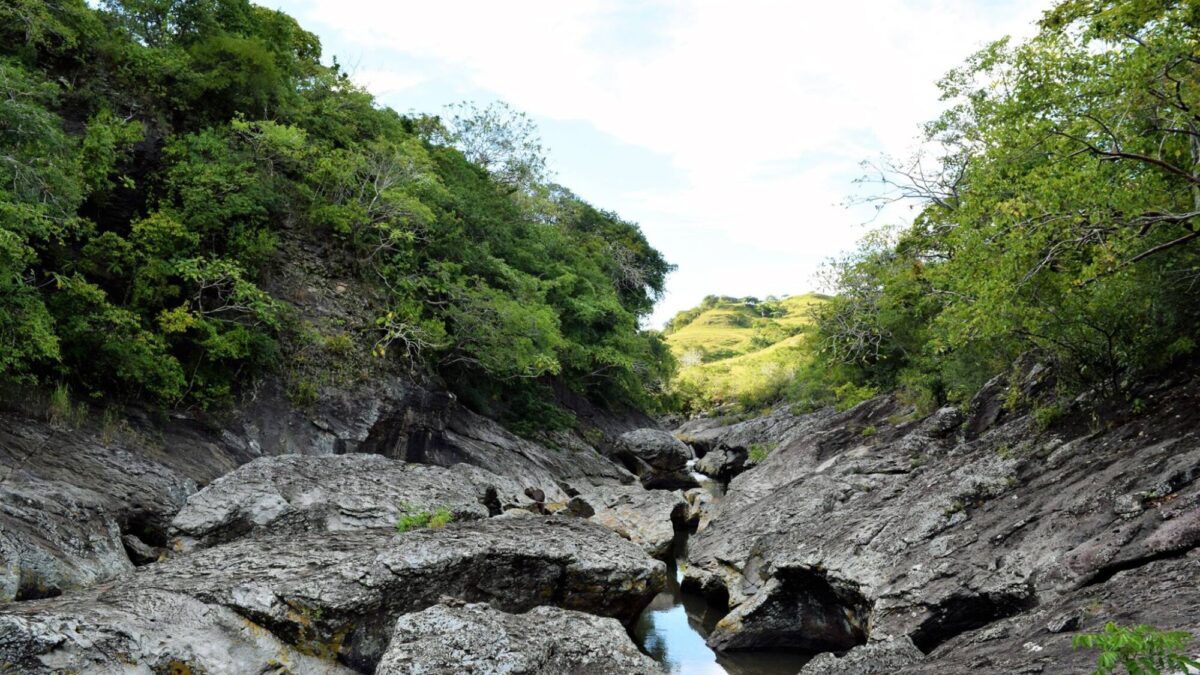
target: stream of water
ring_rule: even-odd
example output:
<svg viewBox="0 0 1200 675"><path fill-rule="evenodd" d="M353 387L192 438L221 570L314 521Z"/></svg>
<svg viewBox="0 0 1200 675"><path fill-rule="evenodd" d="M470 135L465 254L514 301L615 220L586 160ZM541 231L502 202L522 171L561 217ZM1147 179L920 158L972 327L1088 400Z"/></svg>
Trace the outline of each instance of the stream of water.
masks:
<svg viewBox="0 0 1200 675"><path fill-rule="evenodd" d="M808 654L776 652L754 652L716 653L706 645L705 639L725 613L723 609L712 606L703 597L681 591L682 571L687 561L687 532L677 538L673 557L668 570L668 587L654 599L638 619L633 629L634 636L641 648L654 659L664 664L670 673L680 675L795 675L812 656ZM697 475L702 485L717 497L721 494L720 485L705 476Z"/></svg>

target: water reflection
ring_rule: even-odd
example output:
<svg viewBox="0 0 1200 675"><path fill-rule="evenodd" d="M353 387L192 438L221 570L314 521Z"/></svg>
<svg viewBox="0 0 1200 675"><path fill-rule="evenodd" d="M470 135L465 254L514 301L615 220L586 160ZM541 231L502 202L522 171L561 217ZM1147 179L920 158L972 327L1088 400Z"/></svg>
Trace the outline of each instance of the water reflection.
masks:
<svg viewBox="0 0 1200 675"><path fill-rule="evenodd" d="M634 637L643 650L656 660L666 665L670 673L682 675L795 675L812 656L804 654L767 652L742 652L730 654L717 654L705 644L705 639L724 613L707 603L702 597L680 591L681 578L680 563L670 565L668 588L657 596L639 618L634 627ZM676 543L676 557L681 561L686 560L686 537L681 537Z"/></svg>

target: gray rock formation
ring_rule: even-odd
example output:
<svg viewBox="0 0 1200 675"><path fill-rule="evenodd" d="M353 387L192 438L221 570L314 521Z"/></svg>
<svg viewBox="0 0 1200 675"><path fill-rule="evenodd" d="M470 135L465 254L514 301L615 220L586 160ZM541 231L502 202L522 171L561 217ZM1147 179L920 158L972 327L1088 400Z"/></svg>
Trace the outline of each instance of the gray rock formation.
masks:
<svg viewBox="0 0 1200 675"><path fill-rule="evenodd" d="M696 470L721 482L726 483L745 469L749 458L749 449L744 447L731 447L722 443L707 452L695 465Z"/></svg>
<svg viewBox="0 0 1200 675"><path fill-rule="evenodd" d="M643 428L621 434L618 440L619 450L618 457L628 469L638 476L646 488L687 489L698 485L688 469L688 462L694 458L692 449L669 433L658 429Z"/></svg>
<svg viewBox="0 0 1200 675"><path fill-rule="evenodd" d="M183 593L124 584L99 593L87 592L6 607L0 618L0 670L27 675L46 675L66 673L206 673L232 675L244 673L288 672L298 675L338 675L356 672L331 660L329 652L307 651L287 642L233 610Z"/></svg>
<svg viewBox="0 0 1200 675"><path fill-rule="evenodd" d="M924 654L906 637L878 641L855 647L842 656L829 652L820 654L814 658L801 670L800 675L892 675L901 671L904 667L919 663L924 659Z"/></svg>
<svg viewBox="0 0 1200 675"><path fill-rule="evenodd" d="M716 497L711 489L704 487L689 489L684 495L688 505L686 516L687 526L694 532L700 532L707 528L715 509Z"/></svg>
<svg viewBox="0 0 1200 675"><path fill-rule="evenodd" d="M687 502L679 491L647 490L637 486L592 487L572 500L577 508L584 504L591 520L615 532L639 546L653 557L664 559L670 555L676 531L684 526L687 513Z"/></svg>
<svg viewBox="0 0 1200 675"><path fill-rule="evenodd" d="M746 451L753 445L785 444L806 433L810 416L793 414L788 406L782 406L763 416L741 421L725 422L721 419L697 418L684 423L674 433L679 439L691 445L699 456L703 457L723 444L728 448Z"/></svg>
<svg viewBox="0 0 1200 675"><path fill-rule="evenodd" d="M513 504L528 503L519 496L526 486L542 490L548 500L566 502L557 484L564 479L580 485L634 484L637 478L578 438L563 438L560 451L514 436L495 423L465 409L449 395L432 393L393 374L382 373L376 378L322 391L319 402L302 410L288 402L282 384L273 378L262 382L256 396L215 420L200 413L149 414L135 409L124 411L116 427L108 430L97 419L85 420L76 428L51 424L20 411L0 411L0 562L0 602L51 596L113 578L146 561L156 559L159 548L167 543L169 523L192 492L258 457L295 453L307 455L372 452L415 462L446 465L466 463L517 479L520 489ZM620 429L618 421L603 420L594 409L592 422Z"/></svg>
<svg viewBox="0 0 1200 675"><path fill-rule="evenodd" d="M560 449L551 449L512 434L497 423L465 409L448 394L437 396L431 395L421 401L422 407L398 406L382 414L363 443L356 450L410 462L446 466L462 463L481 467L495 474L520 480L524 485L542 490L549 496L559 494L557 483L564 480L574 483L603 485L635 482L635 477L585 443L563 439Z"/></svg>
<svg viewBox="0 0 1200 675"><path fill-rule="evenodd" d="M482 675L538 675L556 673L588 675L606 675L610 674L649 675L663 672L658 664L637 650L618 621L551 607L537 607L523 614L508 614L483 604L469 604L461 607L435 605L420 612L404 615L397 621L390 645L376 671L376 675L399 675L413 673L432 675L453 675L466 672Z"/></svg>
<svg viewBox="0 0 1200 675"><path fill-rule="evenodd" d="M369 673L385 652L397 617L428 607L447 597L490 604L503 611L522 612L546 603L630 622L665 584L665 565L646 556L640 548L597 525L573 518L532 517L468 522L433 530L413 530L400 535L382 529L264 535L242 539L140 569L116 583L61 598L16 603L0 614L0 662L37 673L48 663L60 668L82 670L136 653L155 663L199 659L180 636L192 628L208 637L202 663L212 672L243 672L279 641L303 653L336 656L343 665ZM96 653L123 640L157 643L136 651ZM161 602L164 620L154 621L155 613L139 614L139 607ZM178 623L169 613L172 604L180 609ZM275 637L260 641L257 630Z"/></svg>
<svg viewBox="0 0 1200 675"><path fill-rule="evenodd" d="M1155 393L1149 414L1092 430L1084 416L1066 418L1048 432L1040 432L1031 415L1019 411L971 418L968 442L954 436L965 416L950 408L918 422L903 422L905 410L888 398L875 399L843 413L823 410L797 423L805 432L782 442L761 466L734 478L709 527L692 539L685 584L716 598L727 598L733 610L710 636L710 644L726 648L809 648L814 633L828 638L823 649L844 650L864 642L907 637L927 653L962 633L1052 602L1122 570L1188 551L1200 544L1200 441L1192 420L1200 387L1195 384ZM821 627L804 635L783 630L809 621ZM990 386L991 397L1004 396L1005 386ZM972 410L995 408L982 398Z"/></svg>
<svg viewBox="0 0 1200 675"><path fill-rule="evenodd" d="M112 578L133 568L123 537L129 537L130 544L163 544L167 521L196 488L195 482L152 457L153 453L125 446L107 446L88 433L38 423L15 415L0 415L0 602L45 597Z"/></svg>
<svg viewBox="0 0 1200 675"><path fill-rule="evenodd" d="M910 675L937 675L962 672L1017 673L1091 673L1096 667L1100 651L1073 649L1072 636L1082 633L1101 633L1108 620L1127 627L1146 623L1164 630L1181 630L1200 637L1200 614L1195 610L1200 604L1200 556L1194 550L1185 557L1151 562L1132 570L1117 573L1106 581L1076 589L1032 610L957 636L943 643L920 662L892 672ZM1186 650L1195 658L1200 650L1194 640Z"/></svg>
<svg viewBox="0 0 1200 675"><path fill-rule="evenodd" d="M531 503L519 483L470 465L459 464L448 468L400 462L377 455L294 456L262 457L233 471L191 496L171 523L174 549L183 551L224 542L258 532L282 532L331 531L393 527L403 514L447 508L457 521L487 518L511 503Z"/></svg>

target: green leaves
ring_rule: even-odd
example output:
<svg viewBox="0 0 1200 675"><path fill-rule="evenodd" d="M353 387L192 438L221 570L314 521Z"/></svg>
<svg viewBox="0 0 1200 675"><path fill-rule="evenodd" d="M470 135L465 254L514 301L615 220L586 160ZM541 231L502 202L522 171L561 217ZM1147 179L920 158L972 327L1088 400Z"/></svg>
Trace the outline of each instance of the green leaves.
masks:
<svg viewBox="0 0 1200 675"><path fill-rule="evenodd" d="M1187 654L1186 649L1193 637L1188 633L1180 631L1163 632L1147 625L1124 627L1108 621L1101 633L1075 635L1071 641L1075 649L1101 649L1094 675L1110 675L1120 666L1130 675L1164 675L1177 672L1187 672L1200 667L1200 663Z"/></svg>
<svg viewBox="0 0 1200 675"><path fill-rule="evenodd" d="M478 407L566 423L568 416L547 403L552 379L595 398L650 405L670 369L670 355L637 327L661 292L670 267L633 224L588 205L563 188L547 184L542 151L530 118L501 104L481 110L465 107L444 125L433 118L408 119L378 105L339 68L320 65L320 43L287 15L240 0L105 0L97 10L80 0L16 1L0 5L0 204L0 378L52 377L88 394L142 398L169 405L222 405L237 395L237 385L270 370L280 361L280 343L295 347L285 303L264 289L296 260L280 259L281 243L315 253L331 274L348 277L367 295L353 310L360 334L373 334L375 356L441 375Z"/></svg>
<svg viewBox="0 0 1200 675"><path fill-rule="evenodd" d="M1098 386L1113 395L1122 392L1131 378L1188 358L1189 351L1170 347L1200 329L1200 305L1193 287L1200 276L1200 49L1194 3L1121 2L1070 0L1049 13L1038 36L1020 45L1003 40L987 47L941 81L948 110L925 128L934 165L885 173L885 182L925 205L915 224L893 243L867 248L833 270L839 296L821 322L828 354L855 369L856 377L888 387L898 381L923 381L938 398L964 396L1022 351L1036 350L1057 364L1060 383L1077 389Z"/></svg>

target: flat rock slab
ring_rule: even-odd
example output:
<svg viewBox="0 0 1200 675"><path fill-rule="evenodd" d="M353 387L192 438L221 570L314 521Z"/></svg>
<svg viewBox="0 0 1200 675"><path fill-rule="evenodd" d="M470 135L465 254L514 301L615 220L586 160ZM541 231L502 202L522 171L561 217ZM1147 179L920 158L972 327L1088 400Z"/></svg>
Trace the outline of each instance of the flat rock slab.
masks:
<svg viewBox="0 0 1200 675"><path fill-rule="evenodd" d="M402 515L446 508L458 521L486 518L504 504L530 502L517 482L464 463L448 467L405 463L373 454L315 456L291 455L259 458L222 477L190 497L171 523L175 549L183 551L214 545L259 532L285 532L334 531L394 527Z"/></svg>
<svg viewBox="0 0 1200 675"><path fill-rule="evenodd" d="M376 675L455 675L469 672L477 675L610 674L647 675L663 673L662 667L637 649L620 623L616 620L552 607L537 607L522 614L505 613L485 604L471 604L460 607L438 605L402 617L397 621L391 643L377 670Z"/></svg>
<svg viewBox="0 0 1200 675"><path fill-rule="evenodd" d="M521 612L545 604L612 617L629 623L666 584L665 565L648 557L639 547L596 524L570 517L527 517L455 523L441 529L414 530L399 535L387 529L280 534L245 538L137 570L110 588L98 587L70 599L38 600L6 606L0 618L21 630L0 648L0 663L42 664L86 648L39 637L35 623L69 610L109 605L112 592L119 600L138 590L182 595L207 606L227 609L304 653L333 655L346 666L369 673L385 652L397 617L429 607L445 597L490 604L504 611ZM99 631L127 632L123 614L118 611ZM245 641L241 633L227 637L231 654ZM172 635L182 631L168 617L159 630Z"/></svg>

